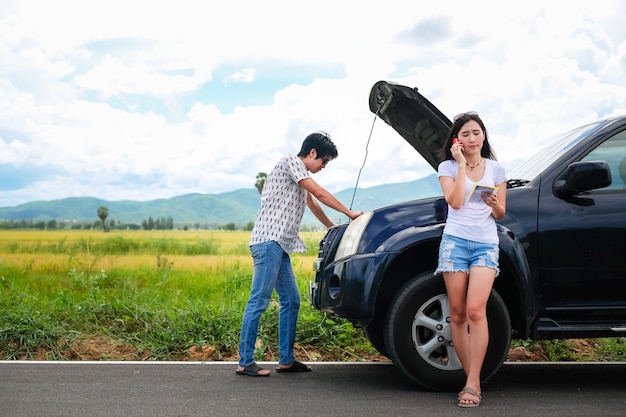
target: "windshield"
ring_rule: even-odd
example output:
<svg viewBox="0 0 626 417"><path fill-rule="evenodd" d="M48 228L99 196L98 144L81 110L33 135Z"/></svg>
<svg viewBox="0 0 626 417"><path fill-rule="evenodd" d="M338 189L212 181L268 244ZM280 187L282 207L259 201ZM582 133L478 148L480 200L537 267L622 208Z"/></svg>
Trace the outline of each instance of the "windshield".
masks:
<svg viewBox="0 0 626 417"><path fill-rule="evenodd" d="M560 136L549 139L546 146L525 162L510 171L508 176L510 179L510 186L517 186L522 185L534 179L564 153L576 145L581 140L598 129L603 122L601 121L580 127Z"/></svg>

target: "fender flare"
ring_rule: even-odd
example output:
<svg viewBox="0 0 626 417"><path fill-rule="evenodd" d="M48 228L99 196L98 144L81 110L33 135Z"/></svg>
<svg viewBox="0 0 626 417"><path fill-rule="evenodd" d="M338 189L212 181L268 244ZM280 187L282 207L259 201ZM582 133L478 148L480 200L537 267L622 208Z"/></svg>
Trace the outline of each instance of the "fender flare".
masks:
<svg viewBox="0 0 626 417"><path fill-rule="evenodd" d="M528 337L532 322L537 315L535 298L534 294L538 294L538 290L530 285L531 277L530 267L527 260L523 244L510 229L498 224L499 246L501 251L500 262L501 267L504 258L513 274L510 278L514 279L517 287L517 293L520 298L518 301L521 311L520 316L522 321L520 330L524 337Z"/></svg>

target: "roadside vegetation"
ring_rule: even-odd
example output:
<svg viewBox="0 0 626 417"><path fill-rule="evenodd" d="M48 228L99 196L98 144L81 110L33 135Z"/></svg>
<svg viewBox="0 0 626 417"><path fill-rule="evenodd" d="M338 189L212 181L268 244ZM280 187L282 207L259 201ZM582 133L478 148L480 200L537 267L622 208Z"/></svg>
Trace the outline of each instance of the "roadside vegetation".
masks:
<svg viewBox="0 0 626 417"><path fill-rule="evenodd" d="M252 264L247 245L249 231L112 231L108 233L84 230L16 230L0 232L0 360L236 360L241 319L250 286ZM308 282L313 278L312 264L322 232L302 232L308 250L307 254L295 254L292 259L303 297L297 333L297 354L299 359L310 361L330 360L338 361L385 360L373 349L361 331L344 320L332 318L308 305ZM591 361L595 360L620 361L625 358L626 338L538 342L514 340L510 360ZM256 355L258 360L276 360L278 303L274 301L261 319Z"/></svg>

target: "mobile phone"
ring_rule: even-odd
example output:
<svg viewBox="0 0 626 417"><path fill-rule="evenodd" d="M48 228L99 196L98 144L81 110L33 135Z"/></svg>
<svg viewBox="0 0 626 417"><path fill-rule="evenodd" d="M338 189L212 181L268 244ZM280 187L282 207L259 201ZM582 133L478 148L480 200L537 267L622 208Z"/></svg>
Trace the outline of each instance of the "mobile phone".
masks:
<svg viewBox="0 0 626 417"><path fill-rule="evenodd" d="M452 143L453 145L457 143L459 143L459 141L457 137L454 137L452 141Z"/></svg>

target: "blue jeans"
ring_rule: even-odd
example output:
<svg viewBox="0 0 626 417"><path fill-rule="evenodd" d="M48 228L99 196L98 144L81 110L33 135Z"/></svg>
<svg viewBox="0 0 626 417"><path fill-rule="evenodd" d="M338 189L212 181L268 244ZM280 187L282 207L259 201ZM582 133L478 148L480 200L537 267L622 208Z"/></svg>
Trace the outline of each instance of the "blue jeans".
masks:
<svg viewBox="0 0 626 417"><path fill-rule="evenodd" d="M300 294L289 256L276 241L268 241L250 246L253 259L254 266L250 296L244 311L241 330L239 354L239 365L245 367L255 362L254 353L260 317L268 307L274 288L278 294L280 306L279 315L279 364L291 364L295 360L293 348L295 340L296 327L300 303Z"/></svg>
<svg viewBox="0 0 626 417"><path fill-rule="evenodd" d="M472 266L487 267L496 270L496 275L499 275L499 248L498 244L494 244L477 242L446 234L443 234L439 250L438 265L435 274L443 272L457 272L461 271L468 273Z"/></svg>

